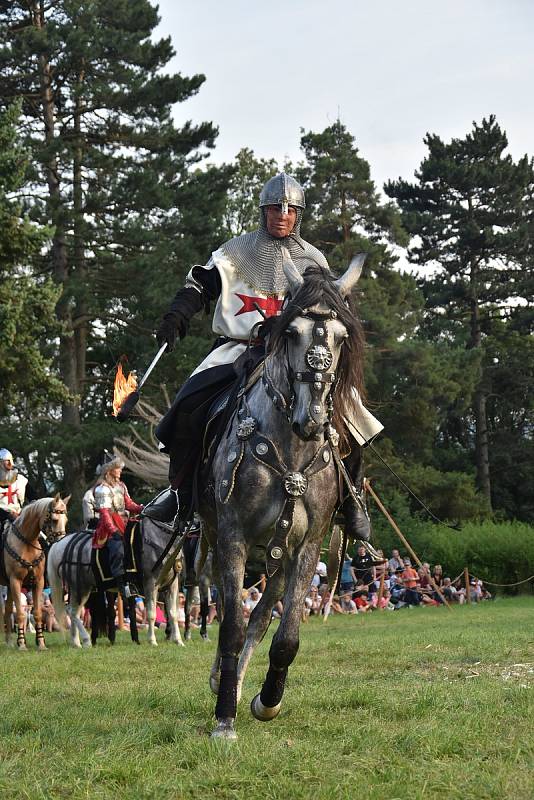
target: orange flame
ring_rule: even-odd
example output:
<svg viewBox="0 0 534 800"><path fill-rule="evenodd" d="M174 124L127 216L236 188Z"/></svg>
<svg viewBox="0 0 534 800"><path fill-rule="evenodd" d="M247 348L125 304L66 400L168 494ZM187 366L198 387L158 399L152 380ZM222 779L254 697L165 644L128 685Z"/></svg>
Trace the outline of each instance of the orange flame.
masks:
<svg viewBox="0 0 534 800"><path fill-rule="evenodd" d="M127 379L124 375L122 365L120 362L115 376L113 402L113 415L116 417L123 403L130 394L136 390L137 386L137 380L134 372L129 372Z"/></svg>

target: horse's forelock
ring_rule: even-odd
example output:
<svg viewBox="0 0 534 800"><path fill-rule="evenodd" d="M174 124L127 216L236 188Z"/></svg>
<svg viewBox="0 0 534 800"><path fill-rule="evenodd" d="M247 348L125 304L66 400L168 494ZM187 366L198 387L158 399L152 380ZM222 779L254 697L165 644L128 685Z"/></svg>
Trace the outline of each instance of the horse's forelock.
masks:
<svg viewBox="0 0 534 800"><path fill-rule="evenodd" d="M334 282L336 278L326 269L316 266L309 266L303 274L304 282L294 298L291 298L279 317L273 318L269 341L269 351L275 351L279 349L284 339L284 332L292 321L302 314L304 310L319 306L335 312L338 318L344 325L349 336L342 346L337 371L337 380L334 395L334 424L340 435L343 446L348 444L343 417L352 400L352 389L357 390L363 402L365 396L363 378L364 336L362 326L357 314L354 304L350 298L343 299Z"/></svg>

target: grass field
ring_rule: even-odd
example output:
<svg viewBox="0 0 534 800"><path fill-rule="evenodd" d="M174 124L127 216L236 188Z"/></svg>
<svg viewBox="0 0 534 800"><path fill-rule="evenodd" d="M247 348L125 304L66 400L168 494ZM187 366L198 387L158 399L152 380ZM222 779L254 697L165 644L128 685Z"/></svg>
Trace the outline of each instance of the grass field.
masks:
<svg viewBox="0 0 534 800"><path fill-rule="evenodd" d="M162 642L160 648L134 647L122 633L114 649L103 643L91 651L72 651L57 634L48 637L49 651L19 653L0 645L0 798L116 798L120 800L199 798L273 799L278 798L386 798L390 800L410 798L534 798L534 598L524 598L453 609L431 608L311 621L302 628L300 653L291 671L280 717L269 724L253 720L247 705L260 686L266 668L268 643L263 643L248 674L238 718L238 743L210 741L214 701L206 681L216 642L204 643L197 638L184 649Z"/></svg>

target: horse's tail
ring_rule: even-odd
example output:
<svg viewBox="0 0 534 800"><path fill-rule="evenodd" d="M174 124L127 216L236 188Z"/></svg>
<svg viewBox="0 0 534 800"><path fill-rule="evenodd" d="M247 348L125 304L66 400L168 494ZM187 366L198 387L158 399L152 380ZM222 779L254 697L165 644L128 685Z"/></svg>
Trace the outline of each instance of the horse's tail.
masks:
<svg viewBox="0 0 534 800"><path fill-rule="evenodd" d="M65 541L63 540L52 545L49 551L47 559L47 576L49 585L51 589L52 603L54 607L56 619L62 631L66 631L68 626L64 597L64 593L63 582L59 570L61 562L60 546Z"/></svg>

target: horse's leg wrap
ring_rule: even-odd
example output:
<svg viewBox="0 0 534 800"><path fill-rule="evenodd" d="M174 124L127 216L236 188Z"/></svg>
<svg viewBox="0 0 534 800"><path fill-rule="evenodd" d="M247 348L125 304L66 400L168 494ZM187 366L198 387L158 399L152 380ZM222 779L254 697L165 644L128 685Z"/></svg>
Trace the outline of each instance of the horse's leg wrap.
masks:
<svg viewBox="0 0 534 800"><path fill-rule="evenodd" d="M283 696L288 669L287 667L280 670L276 670L271 665L268 670L267 675L260 694L260 700L265 707L271 708L278 705L281 701Z"/></svg>
<svg viewBox="0 0 534 800"><path fill-rule="evenodd" d="M42 642L43 646L45 644L45 640L43 630L43 625L41 624L36 624L35 627L35 641L37 646L39 646Z"/></svg>
<svg viewBox="0 0 534 800"><path fill-rule="evenodd" d="M238 659L234 656L222 656L220 663L220 680L215 711L215 715L218 720L231 718L235 719L237 712L237 667Z"/></svg>
<svg viewBox="0 0 534 800"><path fill-rule="evenodd" d="M23 626L17 625L17 647L22 648L26 647L26 642L24 628Z"/></svg>

